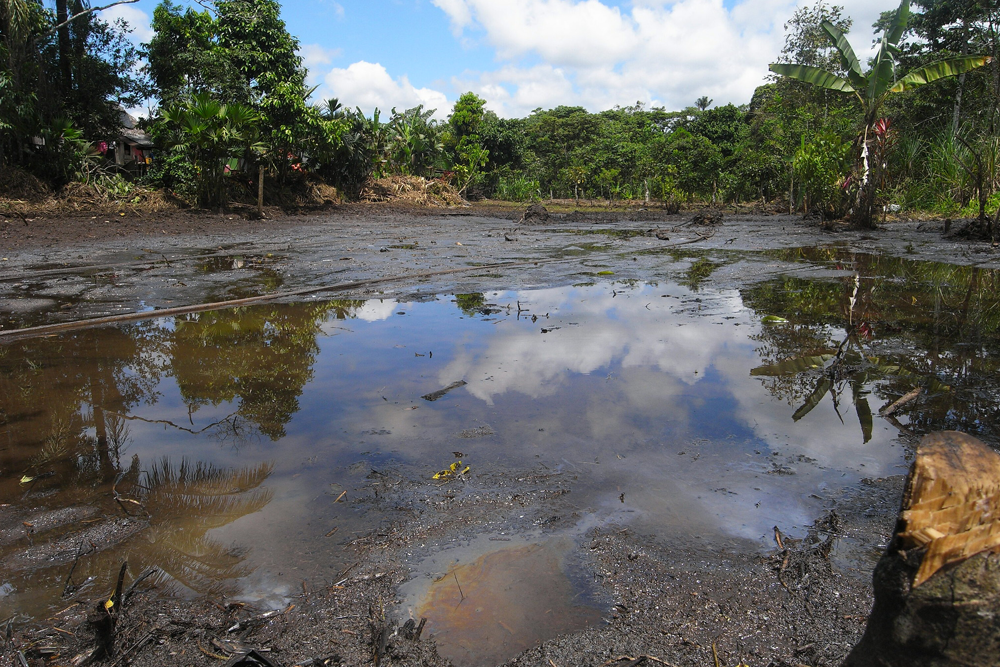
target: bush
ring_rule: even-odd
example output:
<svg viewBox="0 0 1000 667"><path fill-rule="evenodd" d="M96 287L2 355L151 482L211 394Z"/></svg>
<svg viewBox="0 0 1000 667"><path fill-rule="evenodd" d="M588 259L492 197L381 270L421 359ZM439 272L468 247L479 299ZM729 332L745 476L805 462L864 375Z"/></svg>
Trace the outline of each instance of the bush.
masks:
<svg viewBox="0 0 1000 667"><path fill-rule="evenodd" d="M506 201L512 201L521 202L538 200L539 182L536 180L530 179L523 175L509 175L499 177L494 194L494 198Z"/></svg>

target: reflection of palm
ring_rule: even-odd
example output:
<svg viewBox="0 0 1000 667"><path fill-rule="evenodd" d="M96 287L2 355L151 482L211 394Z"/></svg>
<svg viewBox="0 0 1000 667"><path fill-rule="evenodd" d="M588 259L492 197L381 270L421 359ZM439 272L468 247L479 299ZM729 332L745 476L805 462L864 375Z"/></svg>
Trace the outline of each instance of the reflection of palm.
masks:
<svg viewBox="0 0 1000 667"><path fill-rule="evenodd" d="M264 463L253 468L221 469L198 462L193 464L185 460L175 469L165 457L137 480L135 487L151 518L150 528L145 533L146 545L133 551L132 558L155 566L178 583L198 593L222 594L234 579L247 575L251 570L244 564L245 550L241 548L227 548L205 535L208 530L223 526L237 519L260 510L271 500L272 491L257 488L271 473L274 464Z"/></svg>

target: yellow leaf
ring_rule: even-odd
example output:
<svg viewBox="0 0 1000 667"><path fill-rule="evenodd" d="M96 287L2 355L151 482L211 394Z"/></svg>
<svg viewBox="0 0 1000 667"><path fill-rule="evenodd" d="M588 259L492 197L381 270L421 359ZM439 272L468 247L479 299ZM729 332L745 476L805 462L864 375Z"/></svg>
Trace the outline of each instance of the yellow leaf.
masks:
<svg viewBox="0 0 1000 667"><path fill-rule="evenodd" d="M114 604L113 600L109 599L104 604L104 608L110 610L114 605Z"/></svg>
<svg viewBox="0 0 1000 667"><path fill-rule="evenodd" d="M459 473L463 475L469 472L471 468L471 466L466 466L462 471L463 472Z"/></svg>
<svg viewBox="0 0 1000 667"><path fill-rule="evenodd" d="M35 479L34 477L26 475L23 475L20 481L20 484L25 484L29 483Z"/></svg>
<svg viewBox="0 0 1000 667"><path fill-rule="evenodd" d="M914 295L914 297L911 297L912 301L912 305L916 305L917 303L917 299Z"/></svg>

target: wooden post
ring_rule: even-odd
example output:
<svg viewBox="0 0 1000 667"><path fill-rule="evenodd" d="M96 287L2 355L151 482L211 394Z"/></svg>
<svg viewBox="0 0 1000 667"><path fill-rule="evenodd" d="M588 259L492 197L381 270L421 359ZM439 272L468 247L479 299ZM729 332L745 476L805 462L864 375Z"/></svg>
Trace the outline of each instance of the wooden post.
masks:
<svg viewBox="0 0 1000 667"><path fill-rule="evenodd" d="M260 218L263 219L264 215L263 207L264 185L264 166L259 164L258 185L258 213Z"/></svg>

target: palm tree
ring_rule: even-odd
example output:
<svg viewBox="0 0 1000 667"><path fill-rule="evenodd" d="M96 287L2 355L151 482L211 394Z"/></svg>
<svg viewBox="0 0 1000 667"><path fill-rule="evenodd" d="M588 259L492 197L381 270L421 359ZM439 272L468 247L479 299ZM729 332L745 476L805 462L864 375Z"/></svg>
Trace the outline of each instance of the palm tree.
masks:
<svg viewBox="0 0 1000 667"><path fill-rule="evenodd" d="M223 104L211 98L206 92L194 96L189 100L162 110L162 118L176 130L176 137L172 147L186 154L198 170L198 195L199 205L209 208L225 206L226 200L225 174L236 168L241 157L245 157L250 150L262 148L260 143L254 141L255 125L259 117L251 108L237 103Z"/></svg>
<svg viewBox="0 0 1000 667"><path fill-rule="evenodd" d="M695 104L696 108L700 111L705 111L713 103L713 99L711 99L706 96L702 96L696 100Z"/></svg>
<svg viewBox="0 0 1000 667"><path fill-rule="evenodd" d="M891 93L907 91L940 79L951 77L984 65L991 60L988 56L965 56L947 59L913 70L897 79L896 57L899 53L898 43L905 29L910 13L908 0L902 0L880 42L878 51L868 72L863 72L859 61L843 32L827 20L821 26L838 52L846 78L818 67L799 64L771 64L768 69L778 74L826 89L854 94L860 102L863 112L863 125L857 140L857 176L859 184L853 211L854 223L861 227L870 228L874 226L874 215L876 200L874 181L871 177L869 157L872 143L881 139L876 131L882 106Z"/></svg>

